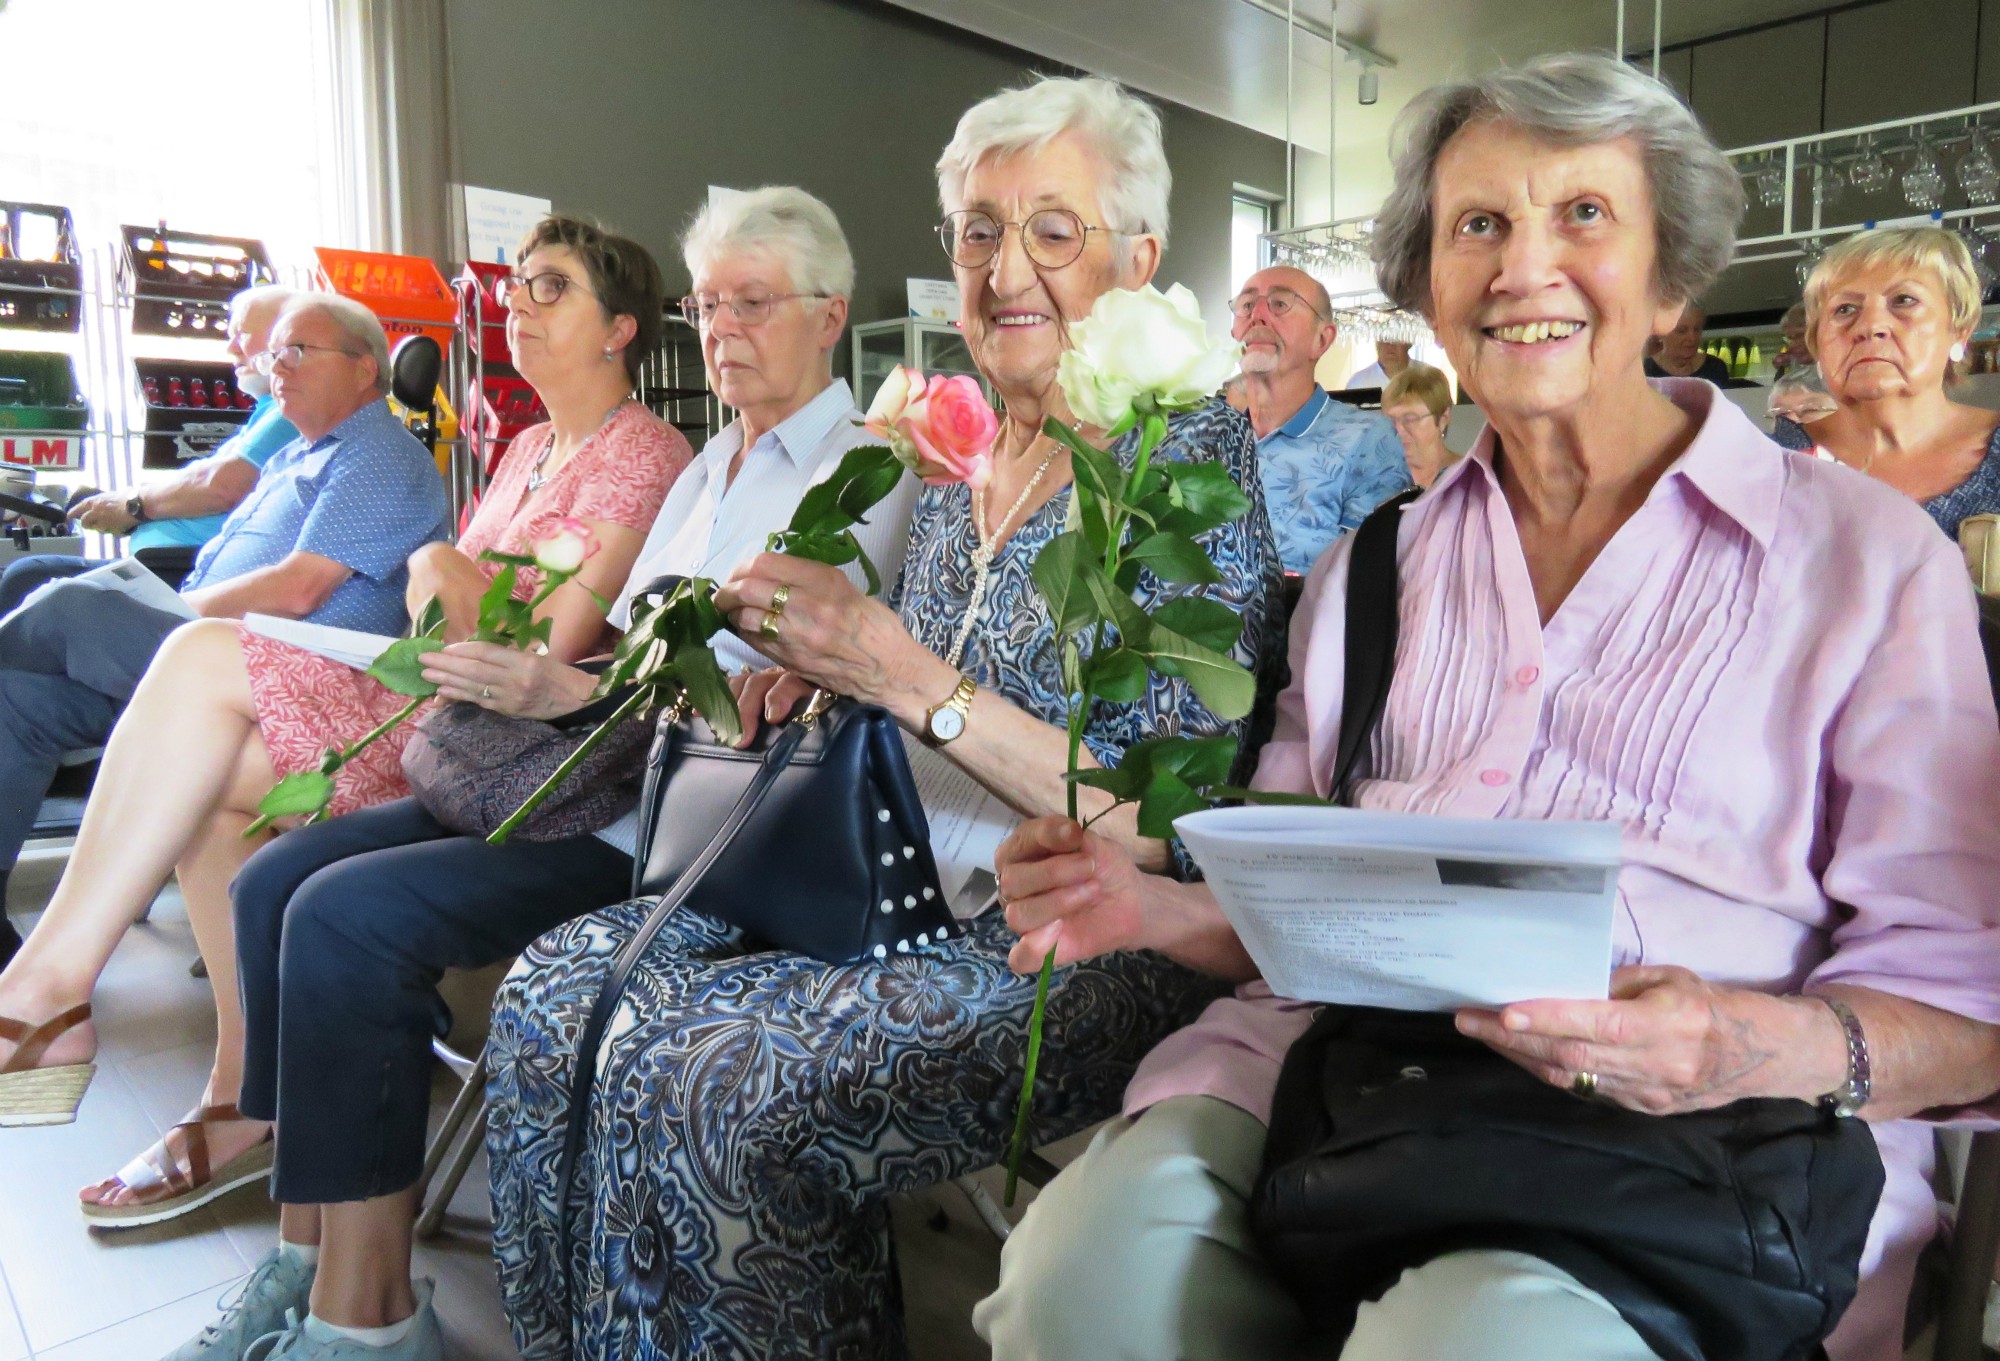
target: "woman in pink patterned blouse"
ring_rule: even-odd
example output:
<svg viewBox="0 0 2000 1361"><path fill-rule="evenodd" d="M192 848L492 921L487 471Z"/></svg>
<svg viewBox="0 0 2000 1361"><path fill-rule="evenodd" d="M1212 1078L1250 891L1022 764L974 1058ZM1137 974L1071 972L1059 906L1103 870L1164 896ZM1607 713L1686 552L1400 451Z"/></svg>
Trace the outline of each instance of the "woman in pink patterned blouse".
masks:
<svg viewBox="0 0 2000 1361"><path fill-rule="evenodd" d="M240 1119L235 1109L243 1045L228 887L238 867L269 837L242 838L258 801L279 776L317 767L326 748L351 744L407 702L352 668L220 619L183 626L164 646L113 735L67 871L30 943L0 978L0 1015L40 1020L85 1001L123 931L144 911L167 872L176 871L216 997L219 1027L216 1064L197 1110L118 1174L80 1192L82 1214L99 1228L130 1227L176 1217L269 1170L268 1124ZM518 250L516 274L500 284L512 357L552 417L515 438L458 546L430 544L409 560L411 614L435 598L445 611L448 641L467 637L496 567L477 560L488 549L522 554L560 518L587 522L600 545L576 579L539 608L552 622L550 654L569 662L606 650L605 608L597 600L619 592L671 485L693 457L685 437L631 397L641 363L659 341L665 291L657 265L640 244L575 219L551 217L532 230ZM342 769L330 811L336 815L405 796L399 756L416 726L407 722ZM42 1063L78 1062L95 1048L88 1021L57 1038ZM171 762L148 736L169 726L194 736ZM540 574L524 568L514 594L531 599Z"/></svg>
<svg viewBox="0 0 2000 1361"><path fill-rule="evenodd" d="M1705 383L1643 378L1642 351L1728 264L1742 196L1735 173L1671 92L1610 58L1555 56L1428 93L1405 112L1394 192L1376 222L1377 271L1390 298L1427 316L1491 428L1400 517L1400 636L1386 708L1357 780L1330 790L1342 702L1344 611L1351 537L1320 560L1293 621L1291 676L1256 783L1382 809L1460 817L1609 820L1623 828L1614 970L1607 1001L1532 1000L1458 1015L1458 1028L1545 1081L1661 1115L1717 1107L1745 1097L1825 1098L1857 1076L1838 1000L1858 1019L1874 1070L1865 1106L1888 1177L1862 1260L1860 1292L1826 1345L1835 1361L1888 1361L1901 1355L1901 1321L1918 1251L1933 1234L1932 1124L1992 1122L2000 1062L2000 739L1963 564L1916 506L1867 477L1779 449ZM1301 1311L1258 1258L1246 1215L1280 1063L1314 1008L1272 995L1205 887L1139 874L1121 850L1056 818L1021 827L999 856L1018 969L1146 946L1244 985L1152 1052L1128 1089L1125 1114L1046 1189L1006 1248L999 1289L974 1316L998 1356L1285 1356L1303 1340ZM1413 1267L1361 1314L1340 1356L1626 1361L1654 1355L1606 1297L1531 1254L1470 1250Z"/></svg>

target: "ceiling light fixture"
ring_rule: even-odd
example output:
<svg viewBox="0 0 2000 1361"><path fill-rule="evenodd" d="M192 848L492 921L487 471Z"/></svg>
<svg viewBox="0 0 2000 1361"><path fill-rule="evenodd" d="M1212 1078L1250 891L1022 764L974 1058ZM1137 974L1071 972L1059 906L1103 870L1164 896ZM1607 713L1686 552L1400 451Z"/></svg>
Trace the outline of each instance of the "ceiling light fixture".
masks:
<svg viewBox="0 0 2000 1361"><path fill-rule="evenodd" d="M1358 83L1358 95L1359 103L1364 106L1371 106L1377 103L1379 98L1379 84L1377 75L1373 68L1364 64Z"/></svg>

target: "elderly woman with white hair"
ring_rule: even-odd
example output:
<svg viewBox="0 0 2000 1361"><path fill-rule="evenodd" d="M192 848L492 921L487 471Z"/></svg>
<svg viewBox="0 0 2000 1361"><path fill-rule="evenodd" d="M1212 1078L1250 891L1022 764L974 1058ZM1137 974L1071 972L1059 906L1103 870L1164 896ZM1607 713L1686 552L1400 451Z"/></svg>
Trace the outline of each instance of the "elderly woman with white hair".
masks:
<svg viewBox="0 0 2000 1361"><path fill-rule="evenodd" d="M1608 1001L1531 1000L1457 1013L1456 1029L1540 1080L1653 1116L1705 1110L1755 1096L1826 1102L1831 1129L1858 1106L1887 1171L1853 1301L1827 1345L1836 1361L1900 1357L1903 1308L1918 1251L1936 1230L1930 1121L1989 1120L2000 1075L2000 825L2000 735L1958 554L1908 501L1826 462L1779 451L1707 383L1643 377L1643 350L1729 262L1742 193L1731 167L1667 88L1606 57L1554 56L1427 92L1403 114L1393 193L1376 219L1376 266L1387 296L1427 317L1490 427L1395 521L1399 639L1382 716L1345 788L1331 788L1340 728L1352 535L1320 561L1292 621L1290 686L1255 780L1262 789L1340 798L1357 807L1480 819L1602 819L1623 833ZM1533 1251L1484 1248L1397 1260L1346 1336L1309 1335L1304 1298L1285 1289L1251 1233L1249 1208L1281 1064L1315 1009L1272 994L1207 888L1143 874L1112 840L1051 818L1025 824L1000 850L1000 879L1023 962L1149 947L1243 986L1146 1058L1115 1121L1043 1192L1005 1248L999 1287L974 1316L997 1357L1277 1357L1299 1350L1362 1358L1637 1361L1655 1354L1622 1306Z"/></svg>
<svg viewBox="0 0 2000 1361"><path fill-rule="evenodd" d="M848 966L744 945L722 924L683 907L639 958L600 1060L577 1188L555 1185L575 1047L600 979L649 903L594 914L535 943L501 992L492 1037L490 1156L503 1298L527 1358L901 1356L904 1325L889 1230L889 1198L998 1162L1011 1128L1036 980L1009 969L1010 931L988 898L937 939ZM1041 432L1045 417L1069 415L1054 376L1069 330L1108 289L1142 286L1155 272L1166 233L1168 176L1155 112L1106 80L1051 79L989 98L966 113L939 164L942 241L955 269L968 347L1005 406L991 482L927 488L920 496L899 590L877 603L819 564L764 554L733 573L717 600L753 640L786 589L779 636L759 643L783 667L744 686L746 721L777 719L814 684L882 706L1000 799L1031 815L1062 808L1067 745L1052 623L1029 576L1037 554L1067 523L1069 457ZM1051 994L1034 1121L1037 1138L1056 1138L1110 1114L1137 1058L1216 995L1212 982L1155 954L1108 954L1058 976ZM1220 401L1174 419L1156 458L1223 461L1254 505L1245 518L1206 537L1222 579L1206 592L1247 616L1241 660L1267 661L1279 566L1257 488L1250 424ZM1099 704L1084 735L1092 759L1110 765L1133 743L1164 734L1232 731L1179 681L1157 681L1140 701ZM1129 855L1164 870L1170 853L1122 809L1096 825ZM578 1194L573 1246L559 1242L560 1205ZM1178 590L1143 573L1136 592L1150 606Z"/></svg>

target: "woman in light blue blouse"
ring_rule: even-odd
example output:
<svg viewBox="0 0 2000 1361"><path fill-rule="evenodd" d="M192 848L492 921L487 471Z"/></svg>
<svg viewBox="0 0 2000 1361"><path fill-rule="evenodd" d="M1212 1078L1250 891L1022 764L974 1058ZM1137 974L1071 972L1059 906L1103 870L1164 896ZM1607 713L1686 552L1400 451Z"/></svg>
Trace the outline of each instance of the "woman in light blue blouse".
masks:
<svg viewBox="0 0 2000 1361"><path fill-rule="evenodd" d="M888 1197L995 1164L1009 1135L1035 981L1008 967L1015 936L994 906L969 918L950 940L856 965L831 965L787 951L746 954L723 925L689 910L677 913L638 964L600 1060L568 1261L555 1243L562 1189L555 1185L576 1041L610 960L651 905L640 901L587 916L537 941L502 988L492 1028L489 1143L502 1293L525 1357L899 1355L903 1328L888 1232ZM1168 177L1155 113L1107 81L1056 79L995 96L968 111L939 164L943 238L960 284L965 338L1005 408L993 479L981 493L956 485L921 493L899 588L886 603L870 600L820 565L766 554L740 569L717 598L747 636L777 610L779 639L758 644L794 677L760 676L743 691L749 718L781 716L805 682L882 706L1014 808L1033 815L1063 807L1066 709L1050 619L1029 575L1038 551L1065 528L1071 482L1067 454L1040 433L1046 415L1068 415L1054 377L1068 328L1109 288L1140 286L1154 275L1165 236ZM1059 1138L1113 1112L1137 1058L1213 996L1212 985L1156 955L1114 954L1056 976L1034 1115L1037 1141ZM1224 579L1206 593L1246 615L1238 658L1254 668L1272 661L1279 566L1264 513L1249 422L1219 401L1174 420L1157 458L1221 461L1254 503L1250 514L1204 539ZM1147 737L1232 731L1180 682L1156 677L1139 703L1098 705L1086 733L1090 754L1106 765ZM1171 863L1166 844L1141 838L1128 808L1098 823L1157 869ZM1142 575L1137 594L1149 607L1179 590ZM1134 439L1113 451L1129 466Z"/></svg>

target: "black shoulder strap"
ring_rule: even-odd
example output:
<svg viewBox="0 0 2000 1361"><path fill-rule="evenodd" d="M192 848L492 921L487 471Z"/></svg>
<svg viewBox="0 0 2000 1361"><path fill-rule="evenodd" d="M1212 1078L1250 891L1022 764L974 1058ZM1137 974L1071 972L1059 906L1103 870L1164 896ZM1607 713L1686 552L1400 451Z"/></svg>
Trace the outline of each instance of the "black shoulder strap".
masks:
<svg viewBox="0 0 2000 1361"><path fill-rule="evenodd" d="M794 722L768 747L761 767L713 837L654 906L615 957L593 1003L574 1054L568 1116L556 1184L558 1199L558 1242L563 1270L568 1273L572 1264L571 1230L575 1170L587 1132L596 1076L598 1052L604 1033L637 963L672 913L684 902L752 816L800 746L809 725ZM574 1298L576 1281L568 1282L574 1308L583 1308Z"/></svg>
<svg viewBox="0 0 2000 1361"><path fill-rule="evenodd" d="M1383 712L1391 680L1398 633L1398 530L1403 507L1421 493L1414 487L1388 500L1371 513L1356 530L1349 562L1345 616L1344 688L1336 766L1329 794L1339 800Z"/></svg>

